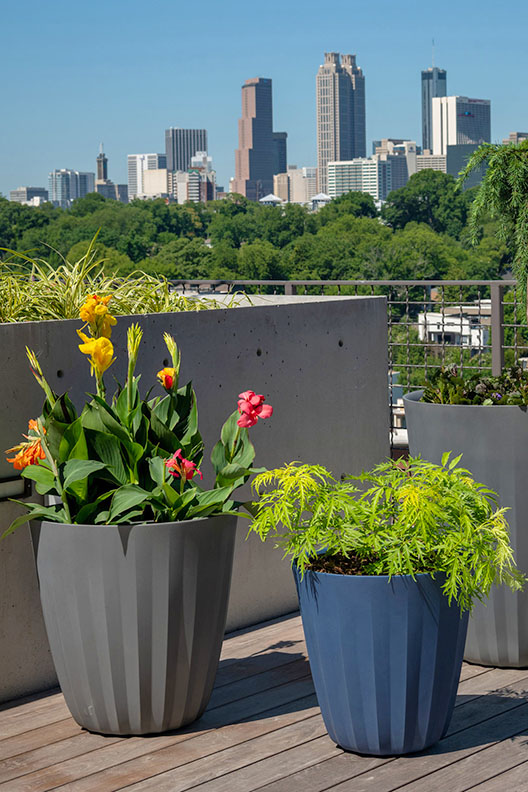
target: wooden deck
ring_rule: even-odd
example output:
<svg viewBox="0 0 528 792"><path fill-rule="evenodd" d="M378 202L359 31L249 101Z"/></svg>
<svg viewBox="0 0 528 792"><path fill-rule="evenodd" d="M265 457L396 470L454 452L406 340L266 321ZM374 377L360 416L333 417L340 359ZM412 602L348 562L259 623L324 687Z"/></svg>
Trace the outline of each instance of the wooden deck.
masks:
<svg viewBox="0 0 528 792"><path fill-rule="evenodd" d="M463 666L457 704L448 736L427 752L403 758L383 759L348 754L337 748L326 735L311 682L299 616L274 621L230 636L225 641L215 691L204 717L183 731L152 737L114 738L91 734L79 728L69 715L61 694L56 691L0 706L0 792L43 792L50 789L72 792L108 792L112 790L174 792L197 789L201 792L246 792L263 788L267 792L388 792L393 789L408 792L460 792L471 789L480 792L521 792L528 789L528 670L498 670L468 665Z"/></svg>

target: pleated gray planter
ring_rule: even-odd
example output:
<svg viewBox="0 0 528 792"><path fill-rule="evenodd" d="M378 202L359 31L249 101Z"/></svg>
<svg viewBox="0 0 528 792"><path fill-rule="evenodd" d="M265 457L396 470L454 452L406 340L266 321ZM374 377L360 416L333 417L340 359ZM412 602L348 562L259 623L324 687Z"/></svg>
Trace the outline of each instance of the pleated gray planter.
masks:
<svg viewBox="0 0 528 792"><path fill-rule="evenodd" d="M420 402L422 390L404 396L410 455L420 455L429 462L440 463L443 452L452 451L454 456L463 453L461 464L470 470L476 480L485 484L500 494L500 506L511 507L506 516L510 526L511 542L519 568L526 574L528 570L528 412L521 406L444 405ZM486 604L476 603L469 622L465 659L479 664L503 667L528 667L528 590L515 594L505 586L493 587Z"/></svg>
<svg viewBox="0 0 528 792"><path fill-rule="evenodd" d="M303 578L294 570L310 664L317 696L326 728L332 740L343 749L369 755L397 755L423 750L441 738L448 728L455 702L467 625L467 614L461 616L456 604L450 606L441 589L442 575L435 579L429 575L395 576L389 581L388 576L351 576L307 571Z"/></svg>
<svg viewBox="0 0 528 792"><path fill-rule="evenodd" d="M181 727L200 717L207 705L213 686L225 628L237 517L228 515L174 523L121 526L71 525L43 522L32 527L44 618L58 679L73 718L82 726L94 732L119 735L156 733Z"/></svg>

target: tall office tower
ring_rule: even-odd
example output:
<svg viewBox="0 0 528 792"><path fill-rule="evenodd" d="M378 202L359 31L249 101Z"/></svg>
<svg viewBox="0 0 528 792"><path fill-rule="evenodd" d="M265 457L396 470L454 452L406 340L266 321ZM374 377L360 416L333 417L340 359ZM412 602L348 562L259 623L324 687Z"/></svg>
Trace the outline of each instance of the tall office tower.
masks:
<svg viewBox="0 0 528 792"><path fill-rule="evenodd" d="M490 113L490 101L459 96L432 98L432 118L433 146L432 153L436 155L447 155L447 147L456 145L477 144L490 141L491 134Z"/></svg>
<svg viewBox="0 0 528 792"><path fill-rule="evenodd" d="M167 165L166 165L168 172L185 171L191 166L191 159L198 151L207 152L208 148L207 141L207 131L204 129L192 129L170 128L165 131L165 142Z"/></svg>
<svg viewBox="0 0 528 792"><path fill-rule="evenodd" d="M91 172L80 172L68 169L57 169L49 173L49 200L57 206L64 208L68 208L74 199L81 198L95 190L95 174Z"/></svg>
<svg viewBox="0 0 528 792"><path fill-rule="evenodd" d="M433 146L432 121L432 99L436 97L446 97L447 80L446 71L437 67L431 67L421 71L422 122L422 149L425 153L426 150L432 151Z"/></svg>
<svg viewBox="0 0 528 792"><path fill-rule="evenodd" d="M128 197L132 199L137 196L144 193L143 184L143 171L148 170L167 169L167 158L165 154L149 153L151 154L134 154L128 155Z"/></svg>
<svg viewBox="0 0 528 792"><path fill-rule="evenodd" d="M287 132L273 132L273 139L275 158L273 170L273 175L285 173L287 169Z"/></svg>
<svg viewBox="0 0 528 792"><path fill-rule="evenodd" d="M342 55L334 52L325 54L325 62L319 68L316 78L318 177L318 189L327 193L327 163L344 160L348 161L366 155L365 79L361 70L356 64L356 55Z"/></svg>
<svg viewBox="0 0 528 792"><path fill-rule="evenodd" d="M105 183L108 179L108 160L103 150L103 143L101 143L99 153L96 159L96 173L97 171L96 182Z"/></svg>
<svg viewBox="0 0 528 792"><path fill-rule="evenodd" d="M283 139L274 139L272 104L272 80L265 78L253 78L245 81L242 87L242 115L238 122L239 145L235 153L235 177L232 183L232 191L243 195L252 200L258 200L272 192L274 170L278 161L277 154Z"/></svg>

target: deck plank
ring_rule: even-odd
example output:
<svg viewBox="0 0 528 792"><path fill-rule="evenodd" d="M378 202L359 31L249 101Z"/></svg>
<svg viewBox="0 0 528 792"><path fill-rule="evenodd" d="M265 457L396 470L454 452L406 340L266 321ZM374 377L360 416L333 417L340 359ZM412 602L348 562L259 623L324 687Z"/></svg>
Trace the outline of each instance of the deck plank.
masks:
<svg viewBox="0 0 528 792"><path fill-rule="evenodd" d="M499 669L463 664L454 716L447 737L424 753L403 757L366 757L343 752L327 736L314 693L300 617L295 614L226 636L211 702L202 719L181 731L149 737L107 737L83 731L71 718L61 695L57 690L0 705L0 792L169 792L180 792L196 789L200 792L359 792L444 792L465 792L471 788L479 792L528 791L528 669Z"/></svg>
<svg viewBox="0 0 528 792"><path fill-rule="evenodd" d="M75 758L54 764L50 762L48 767L0 785L1 792L39 792L72 782L118 763L132 759L143 753L151 753L159 747L182 742L212 729L219 729L243 720L257 719L257 723L262 723L268 710L284 705L294 712L294 718L302 717L302 708L299 715L299 700L313 695L313 685L310 676L287 684L279 686L207 711L201 719L185 729L171 734L145 738L140 737L124 738L89 753L84 753Z"/></svg>
<svg viewBox="0 0 528 792"><path fill-rule="evenodd" d="M468 788L472 792L527 792L528 788L528 762L522 762L509 770L501 773L495 774L488 780Z"/></svg>

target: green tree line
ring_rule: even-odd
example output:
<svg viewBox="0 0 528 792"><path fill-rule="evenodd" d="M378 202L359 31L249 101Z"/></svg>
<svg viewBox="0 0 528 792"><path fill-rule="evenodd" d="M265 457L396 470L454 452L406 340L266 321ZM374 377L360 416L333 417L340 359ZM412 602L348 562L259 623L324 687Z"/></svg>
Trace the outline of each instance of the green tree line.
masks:
<svg viewBox="0 0 528 792"><path fill-rule="evenodd" d="M379 214L370 195L354 192L342 196L315 213L300 205L262 206L238 195L205 204L167 205L163 200L133 201L127 206L94 193L74 202L70 210L61 210L47 204L37 208L22 206L0 197L0 247L25 252L58 265L63 257L71 261L79 259L98 230L97 253L105 257L107 271L125 275L137 269L171 278L276 279L496 279L510 267L511 255L505 242L498 241L493 223L483 221L476 246L471 244L467 218L474 196L474 190L461 191L452 176L428 170L413 175L406 186L391 193ZM9 259L5 251L0 258Z"/></svg>

